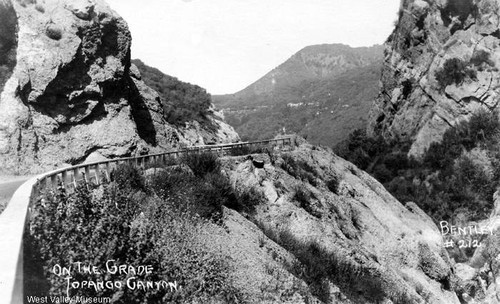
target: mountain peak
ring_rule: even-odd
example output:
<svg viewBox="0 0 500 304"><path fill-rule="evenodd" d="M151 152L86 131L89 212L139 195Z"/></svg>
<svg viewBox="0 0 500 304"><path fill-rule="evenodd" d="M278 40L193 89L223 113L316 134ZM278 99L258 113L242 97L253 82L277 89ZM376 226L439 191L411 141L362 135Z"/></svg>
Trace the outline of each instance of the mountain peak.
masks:
<svg viewBox="0 0 500 304"><path fill-rule="evenodd" d="M322 44L305 47L283 63L243 90L232 95L213 96L214 103L225 110L228 121L239 132L243 139L255 140L273 136L280 132L295 132L308 138L312 143L329 145L333 145L347 138L347 134L355 128L365 128L365 123L372 101L377 95L380 73L380 65L383 60L383 46L353 48L342 44Z"/></svg>
<svg viewBox="0 0 500 304"><path fill-rule="evenodd" d="M319 44L305 47L293 55L283 63L246 88L234 94L230 94L233 105L238 100L249 99L258 95L272 95L274 91L289 87L288 88L296 86L303 82L318 79L327 79L335 77L347 71L368 66L381 60L383 47L377 45L370 47L353 48L343 44ZM225 107L227 104L218 98L219 106Z"/></svg>

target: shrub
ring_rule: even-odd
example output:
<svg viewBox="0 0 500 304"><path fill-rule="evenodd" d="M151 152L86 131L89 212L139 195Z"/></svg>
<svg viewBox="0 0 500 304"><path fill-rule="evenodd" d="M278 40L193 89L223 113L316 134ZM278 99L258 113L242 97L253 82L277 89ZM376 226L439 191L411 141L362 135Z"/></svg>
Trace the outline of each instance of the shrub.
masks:
<svg viewBox="0 0 500 304"><path fill-rule="evenodd" d="M446 5L441 9L441 17L446 27L452 22L453 17L457 17L461 24L456 24L451 30L452 33L462 27L462 25L467 19L471 15L476 18L478 10L476 5L475 5L473 0L454 0L452 1L447 1Z"/></svg>
<svg viewBox="0 0 500 304"><path fill-rule="evenodd" d="M412 160L408 158L407 154L404 152L400 150L396 151L392 152L394 153L385 154L382 161L386 168L392 172L392 174L397 174L398 170L403 170L412 166Z"/></svg>
<svg viewBox="0 0 500 304"><path fill-rule="evenodd" d="M0 2L0 93L3 89L6 82L10 77L16 64L17 35L18 24L17 23L17 15L10 1L5 2Z"/></svg>
<svg viewBox="0 0 500 304"><path fill-rule="evenodd" d="M188 191L191 184L195 181L195 177L181 167L178 167L173 170L161 170L159 171L148 179L148 188L155 194L159 197L164 199L174 195L179 192L184 190Z"/></svg>
<svg viewBox="0 0 500 304"><path fill-rule="evenodd" d="M401 202L413 201L437 222L444 220L450 221L459 212L465 212L470 220L477 219L487 216L493 205L493 194L500 181L500 154L495 152L499 143L500 120L497 111L480 110L472 115L468 121L463 121L445 131L441 142L433 142L422 156L422 161L406 157L409 147L406 143L380 144L384 148L371 150L371 144L378 140L365 137L364 132L358 131L350 135L348 141L344 142L340 150L347 159L359 165L357 155L352 151L362 151L363 158L362 168L383 183L387 190ZM493 174L486 174L483 169L463 156L464 153L480 146L488 151L492 159Z"/></svg>
<svg viewBox="0 0 500 304"><path fill-rule="evenodd" d="M387 294L382 287L383 282L380 281L380 277L375 269L371 269L350 259L328 251L317 242L312 240L300 240L288 230L275 231L270 229L259 223L258 225L268 237L293 254L301 264L293 263L284 264L288 271L305 281L309 286L313 295L325 303L329 303L331 299L328 291L329 281L336 285L341 289L342 293L346 294L352 302L361 303L365 299L380 301L387 297L396 300L394 295ZM410 298L408 300L404 294L403 297L408 302L395 302L398 303L412 303Z"/></svg>
<svg viewBox="0 0 500 304"><path fill-rule="evenodd" d="M237 200L229 201L226 207L233 209L239 212L253 213L255 211L255 207L267 201L267 199L264 194L255 188L247 188L236 191L235 195Z"/></svg>
<svg viewBox="0 0 500 304"><path fill-rule="evenodd" d="M139 169L133 165L126 163L128 164L121 164L116 167L111 173L111 179L116 182L117 185L120 190L123 191L137 190L146 191L145 180L141 173Z"/></svg>
<svg viewBox="0 0 500 304"><path fill-rule="evenodd" d="M464 121L446 131L441 142L432 143L424 156L424 162L428 164L431 168L438 169L442 169L451 167L455 159L459 157L464 150L469 151L478 145L478 143L486 143L496 137L500 130L500 124L497 111L492 111L480 110L472 115L469 121Z"/></svg>
<svg viewBox="0 0 500 304"><path fill-rule="evenodd" d="M468 129L470 129L470 134L474 136L473 141L474 146L478 142L483 141L483 142L491 140L495 138L499 134L500 130L500 124L499 115L498 111L489 111L482 109L472 115L468 123Z"/></svg>
<svg viewBox="0 0 500 304"><path fill-rule="evenodd" d="M313 167L306 162L302 160L295 160L292 155L286 154L281 155L283 159L283 163L281 163L281 168L286 171L292 176L303 181L308 181L312 186L317 186L316 176L317 172Z"/></svg>
<svg viewBox="0 0 500 304"><path fill-rule="evenodd" d="M35 5L35 9L41 13L44 13L45 11L45 9L42 3L38 3Z"/></svg>
<svg viewBox="0 0 500 304"><path fill-rule="evenodd" d="M221 217L222 205L240 212L245 212L250 213L254 211L255 206L266 201L264 194L254 188L234 190L228 178L218 170L209 172L201 176L195 176L181 167L177 167L172 170L165 171L161 170L156 174L152 175L148 181L148 185L152 192L165 199L169 199L173 197L183 197L178 204L178 208L198 215L204 218L212 219L218 222Z"/></svg>
<svg viewBox="0 0 500 304"><path fill-rule="evenodd" d="M59 40L62 38L62 34L63 32L61 27L55 24L52 24L52 23L48 25L46 29L46 36L54 40Z"/></svg>
<svg viewBox="0 0 500 304"><path fill-rule="evenodd" d="M392 172L387 168L385 164L380 164L375 167L373 171L373 176L382 183L385 183L390 181L394 177L393 172Z"/></svg>
<svg viewBox="0 0 500 304"><path fill-rule="evenodd" d="M360 169L365 170L369 167L374 159L383 154L385 154L388 149L388 143L380 136L374 137L374 138L367 136L365 129L355 129L349 136L347 140L338 144L334 149L339 156L348 160L354 164Z"/></svg>
<svg viewBox="0 0 500 304"><path fill-rule="evenodd" d="M220 163L217 155L213 153L207 152L203 152L199 153L195 152L189 152L182 157L182 162L186 164L193 172L195 176L199 177L203 177L205 175L209 173L216 172L220 169Z"/></svg>
<svg viewBox="0 0 500 304"><path fill-rule="evenodd" d="M216 222L221 218L222 210L222 206L233 205L237 198L227 177L219 173L208 173L194 185L194 202L191 206L192 211L204 218L214 219Z"/></svg>
<svg viewBox="0 0 500 304"><path fill-rule="evenodd" d="M138 215L140 211L137 207L137 203L124 196L111 185L105 188L100 200L96 201L87 185L79 185L74 195L67 195L62 189L54 195L38 200L35 206L35 215L31 223L33 246L39 251L41 260L44 264L45 277L50 281L51 286L49 291L51 295L65 295L66 287L63 279L55 276L51 273L52 267L57 264L64 266L69 266L78 261L89 264L98 265L104 268L105 262L110 259L117 259L124 263L135 265L145 265L149 264L159 267L159 261L149 259L154 244L148 235L144 235L141 251L132 250L137 243L131 237L131 226L123 224L132 222ZM87 296L112 296L113 292L109 290L98 291L91 289L80 290L70 289L70 295L83 294ZM103 274L89 276L82 273L74 273L72 280L76 281L104 279ZM155 292L141 294L144 299L148 299L152 301L161 299L161 295ZM125 289L123 296L133 299L127 303L138 303L131 291ZM119 275L110 275L110 280L119 280ZM158 277L150 277L149 279L158 279Z"/></svg>
<svg viewBox="0 0 500 304"><path fill-rule="evenodd" d="M296 187L293 198L295 201L299 202L301 207L303 207L309 205L309 202L311 198L310 192L303 186L301 185L297 187Z"/></svg>
<svg viewBox="0 0 500 304"><path fill-rule="evenodd" d="M442 68L436 71L434 75L440 87L444 88L449 85L453 84L460 85L464 80L467 77L471 79L475 79L476 75L475 71L469 68L467 63L462 60L458 58L453 58L446 60Z"/></svg>
<svg viewBox="0 0 500 304"><path fill-rule="evenodd" d="M338 177L336 176L334 176L326 182L327 188L333 193L338 194L338 190L340 182Z"/></svg>
<svg viewBox="0 0 500 304"><path fill-rule="evenodd" d="M215 300L224 303L240 303L241 296L229 278L232 270L228 262L228 257L217 251L210 248L208 231L214 230L209 223L189 216L181 215L179 219L172 219L162 224L163 235L158 240L158 247L161 248L157 254L162 261L165 271L163 275L170 278L175 278L182 289L175 293L169 293L164 296L161 303L210 303Z"/></svg>
<svg viewBox="0 0 500 304"><path fill-rule="evenodd" d="M470 60L470 63L477 67L481 67L485 64L493 67L494 66L494 62L492 61L490 57L490 53L484 50L478 50L480 51L475 51Z"/></svg>
<svg viewBox="0 0 500 304"><path fill-rule="evenodd" d="M300 207L302 208L308 213L313 216L317 218L321 218L322 216L322 212L316 208L313 199L314 194L302 185L300 185L295 188L295 191L293 199L297 201L298 202Z"/></svg>
<svg viewBox="0 0 500 304"><path fill-rule="evenodd" d="M172 196L162 201L143 197L135 201L135 196L124 195L115 184L108 184L99 189L93 190L85 185L80 185L75 194L69 195L62 189L36 201L29 236L25 245L26 250L25 265L31 265L30 270L36 272L28 273L25 288L27 295L35 295L66 296L66 284L65 280L52 274L52 267L56 264L64 266L73 266L76 261L95 266L102 270L109 259L116 259L116 264L139 265L152 265L153 273L142 276L137 274L138 279L150 281L165 280L171 282L175 281L183 288L173 292L164 289L132 290L125 288L116 290L70 289L69 296L96 296L113 298L114 303L191 303L198 302L205 303L213 299L231 302L240 302L240 295L228 278L231 270L225 256L210 248L210 231L216 231L217 226L177 207L184 198ZM125 275L105 273L99 274L72 273L74 281L125 281ZM40 262L41 272L33 265L36 261ZM44 282L50 283L44 288Z"/></svg>

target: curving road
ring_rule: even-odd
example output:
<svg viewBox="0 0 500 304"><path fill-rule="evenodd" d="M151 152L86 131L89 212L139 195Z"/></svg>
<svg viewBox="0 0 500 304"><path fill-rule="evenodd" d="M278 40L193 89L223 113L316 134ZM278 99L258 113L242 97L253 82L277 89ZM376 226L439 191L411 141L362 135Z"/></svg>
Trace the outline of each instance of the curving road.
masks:
<svg viewBox="0 0 500 304"><path fill-rule="evenodd" d="M26 176L19 176L15 177L0 177L0 212L2 212L5 208L10 199L19 186L23 184L30 177Z"/></svg>

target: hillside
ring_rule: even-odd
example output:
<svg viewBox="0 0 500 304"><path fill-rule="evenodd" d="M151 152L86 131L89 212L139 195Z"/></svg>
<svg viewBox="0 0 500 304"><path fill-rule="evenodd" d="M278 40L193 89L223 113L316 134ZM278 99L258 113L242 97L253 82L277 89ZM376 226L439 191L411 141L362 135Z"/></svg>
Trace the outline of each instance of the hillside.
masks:
<svg viewBox="0 0 500 304"><path fill-rule="evenodd" d="M283 131L297 133L305 137L312 143L332 145L344 139L352 128L364 127L372 101L376 97L382 59L382 46L377 46L366 48L351 48L344 45L334 44L309 46L298 52L288 60L242 91L229 95L213 96L214 105L223 110L228 123L234 127L243 139L258 139L273 136Z"/></svg>
<svg viewBox="0 0 500 304"><path fill-rule="evenodd" d="M161 99L167 122L178 125L182 125L189 121L197 121L203 123L210 123L208 116L212 113L211 104L211 96L201 87L180 81L176 78L165 74L153 67L148 66L139 59L132 60L132 62L139 70L143 81L150 87L157 91Z"/></svg>
<svg viewBox="0 0 500 304"><path fill-rule="evenodd" d="M113 174L114 181L95 188L83 185L74 194L60 193L48 194L36 204L27 248L34 255L25 257L25 265L30 265L31 272L26 283L28 295L107 296L119 303L239 303L258 304L301 303L306 304L337 303L341 304L410 303L457 304L455 276L436 225L414 204L401 205L373 178L326 149L311 146L301 139L295 139L293 145L279 149L265 146L236 150L220 158L213 154L196 153L168 160L166 164L157 163L143 175L138 168L122 164ZM132 276L132 281L172 282L176 288L119 288L67 287L65 278L52 272L53 264L72 265L77 260L104 270L109 260L129 265L151 265L151 274ZM76 271L72 282L105 280L110 282L124 280L126 273L84 273ZM69 210L73 218L58 210ZM71 254L58 254L67 249ZM49 286L40 284L36 282L49 282ZM98 255L94 244L99 244Z"/></svg>

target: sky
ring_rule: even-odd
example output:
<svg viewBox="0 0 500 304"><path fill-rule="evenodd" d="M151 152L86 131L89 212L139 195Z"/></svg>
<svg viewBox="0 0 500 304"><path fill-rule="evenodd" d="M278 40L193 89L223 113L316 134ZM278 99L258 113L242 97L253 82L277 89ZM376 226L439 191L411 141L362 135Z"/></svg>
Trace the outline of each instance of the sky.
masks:
<svg viewBox="0 0 500 304"><path fill-rule="evenodd" d="M107 0L110 6L126 20L132 33L132 59L137 58L167 74L202 87L212 94L223 94L234 93L243 89L308 45L336 43L342 43L355 47L382 44L392 31L399 7L400 0L141 0Z"/></svg>

